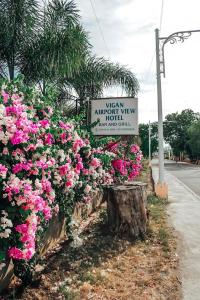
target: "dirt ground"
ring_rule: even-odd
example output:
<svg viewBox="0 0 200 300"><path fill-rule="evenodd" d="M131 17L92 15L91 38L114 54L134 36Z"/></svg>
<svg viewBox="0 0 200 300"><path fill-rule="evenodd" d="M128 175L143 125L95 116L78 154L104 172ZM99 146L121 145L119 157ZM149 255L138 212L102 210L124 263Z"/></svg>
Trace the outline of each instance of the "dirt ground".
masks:
<svg viewBox="0 0 200 300"><path fill-rule="evenodd" d="M148 207L150 215L150 219L146 239L142 241L131 242L117 238L110 233L107 226L106 211L105 205L102 206L100 210L92 215L85 229L78 239L76 244L71 244L64 242L57 250L56 254L51 254L43 263L45 268L35 281L29 286L25 288L20 285L20 282L15 279L1 299L41 300L56 299L79 300L147 300L181 300L180 288L181 284L178 273L178 257L176 253L176 239L172 228L168 225L166 211L166 201L162 201L151 195L148 198Z"/></svg>

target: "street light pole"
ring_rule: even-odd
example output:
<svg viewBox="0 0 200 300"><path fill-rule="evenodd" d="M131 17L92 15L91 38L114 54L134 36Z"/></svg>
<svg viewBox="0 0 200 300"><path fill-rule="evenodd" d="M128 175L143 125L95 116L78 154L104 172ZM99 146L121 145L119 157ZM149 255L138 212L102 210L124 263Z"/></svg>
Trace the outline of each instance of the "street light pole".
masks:
<svg viewBox="0 0 200 300"><path fill-rule="evenodd" d="M164 182L164 149L163 144L164 140L163 135L163 121L162 102L162 98L161 79L160 60L160 54L159 35L159 30L157 29L155 30L156 46L156 60L157 80L157 93L158 113L158 133L159 153L159 180L158 182L162 185Z"/></svg>
<svg viewBox="0 0 200 300"><path fill-rule="evenodd" d="M164 48L167 43L174 44L178 42L183 42L187 39L193 34L191 33L196 33L200 32L200 29L196 30L181 31L175 32L166 37L159 37L159 30L157 29L155 30L156 50L156 60L157 82L157 89L158 111L158 127L159 149L159 178L157 186L155 188L158 192L155 193L163 198L167 198L167 186L164 180L164 152L163 141L164 143L163 134L163 122L162 101L161 77L161 73L165 78L165 63Z"/></svg>

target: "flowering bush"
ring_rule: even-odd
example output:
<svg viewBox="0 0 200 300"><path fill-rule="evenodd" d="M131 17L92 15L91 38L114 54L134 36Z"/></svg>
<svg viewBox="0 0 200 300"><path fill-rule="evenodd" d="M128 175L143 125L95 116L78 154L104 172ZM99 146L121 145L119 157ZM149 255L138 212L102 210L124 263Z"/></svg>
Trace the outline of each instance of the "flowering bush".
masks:
<svg viewBox="0 0 200 300"><path fill-rule="evenodd" d="M1 88L0 101L0 189L1 196L0 207L0 268L4 268L6 257L26 262L32 259L35 253L40 234L48 224L54 214L63 213L69 217L72 212L74 201L83 201L87 203L91 198L92 192L100 186L111 184L117 175L127 179L131 179L137 176L141 167L140 163L141 154L137 145L132 145L129 150L129 158L127 159L121 144L115 145L109 145L105 148L93 148L88 139L81 137L75 129L73 124L54 115L51 107L37 107L28 104L28 99L39 97L38 93L35 94L33 89L29 91L28 96L20 91L20 84L16 83L4 83Z"/></svg>
<svg viewBox="0 0 200 300"><path fill-rule="evenodd" d="M142 168L141 159L142 161L142 154L138 145L134 144L129 145L127 142L110 142L106 147L107 150L115 154L115 158L111 161L112 167L111 172L113 176L114 183L123 182L127 180L130 181L137 177L139 175L140 171Z"/></svg>

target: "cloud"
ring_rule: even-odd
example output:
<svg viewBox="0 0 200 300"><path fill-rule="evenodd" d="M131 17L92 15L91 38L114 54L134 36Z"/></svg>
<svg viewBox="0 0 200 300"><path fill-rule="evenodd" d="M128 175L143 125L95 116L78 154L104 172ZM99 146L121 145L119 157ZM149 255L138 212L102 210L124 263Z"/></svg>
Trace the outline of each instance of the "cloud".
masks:
<svg viewBox="0 0 200 300"><path fill-rule="evenodd" d="M136 75L140 82L141 90L139 95L140 121L157 120L156 70L155 57L151 64L152 57L155 53L155 36L154 29L160 25L161 0L92 0L110 53L110 59L115 62L118 62L130 68ZM180 44L173 45L167 44L165 47L166 71L166 79L162 78L163 104L164 115L174 111L180 111L186 108L191 108L196 111L199 111L199 101L200 97L199 84L199 79L200 61L199 57L200 47L200 33L194 35L185 42ZM200 6L200 2L196 0L168 0L164 2L161 36L167 36L176 31L200 28L200 20L199 16ZM89 0L79 0L77 2L80 9L84 26L90 33L91 42L94 46L93 51L96 55L109 57L101 35ZM119 90L113 89L112 93L120 94Z"/></svg>

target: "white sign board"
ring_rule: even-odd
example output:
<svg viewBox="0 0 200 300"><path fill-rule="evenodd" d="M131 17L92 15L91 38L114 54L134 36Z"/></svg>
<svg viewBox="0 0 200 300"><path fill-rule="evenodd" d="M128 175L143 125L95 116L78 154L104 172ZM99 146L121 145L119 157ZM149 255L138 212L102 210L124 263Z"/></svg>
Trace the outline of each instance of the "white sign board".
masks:
<svg viewBox="0 0 200 300"><path fill-rule="evenodd" d="M93 123L99 120L99 123L93 129L93 134L96 135L138 135L138 99L132 98L107 98L103 99L91 100L91 122Z"/></svg>

